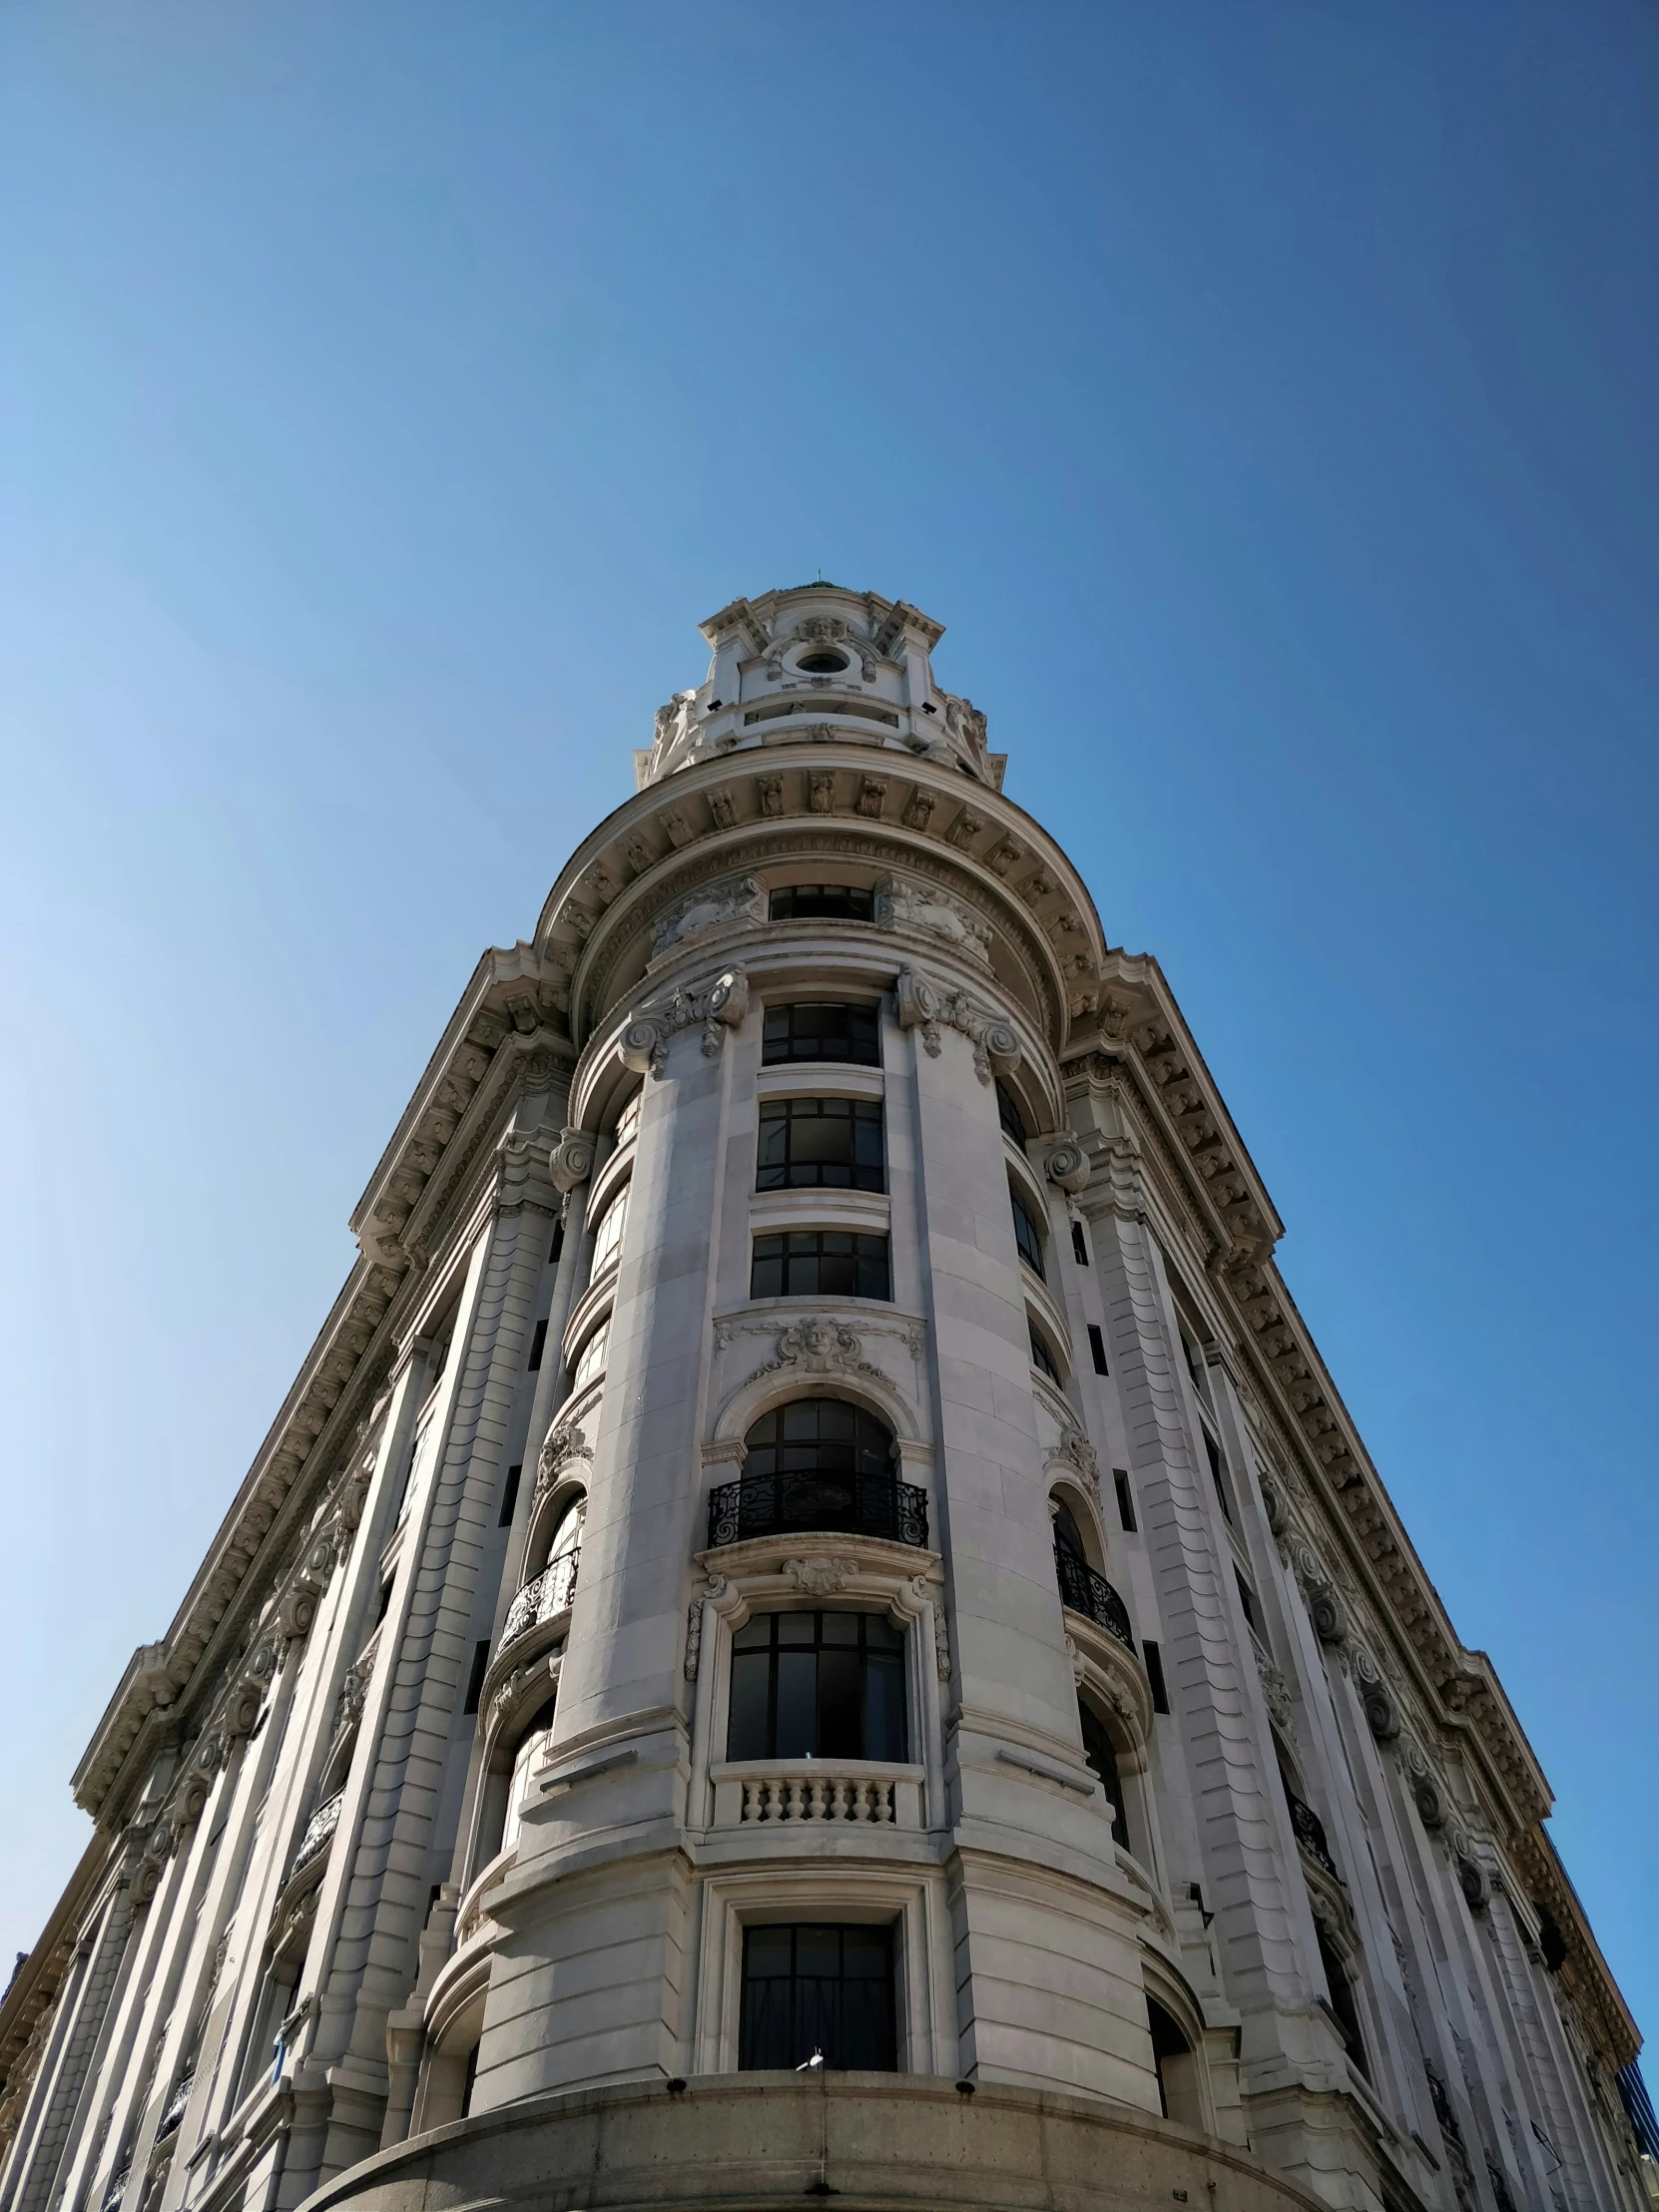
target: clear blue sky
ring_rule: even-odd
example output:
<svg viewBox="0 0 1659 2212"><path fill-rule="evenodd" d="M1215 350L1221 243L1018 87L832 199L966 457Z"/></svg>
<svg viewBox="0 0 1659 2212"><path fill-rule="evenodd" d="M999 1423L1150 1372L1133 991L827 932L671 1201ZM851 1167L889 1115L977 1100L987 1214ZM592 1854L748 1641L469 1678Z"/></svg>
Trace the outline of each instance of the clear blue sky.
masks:
<svg viewBox="0 0 1659 2212"><path fill-rule="evenodd" d="M1654 1461L1654 701L1659 689L1659 23L1637 0L1092 0L1092 5L329 4L11 2L0 15L0 917L8 1074L0 1089L6 1602L0 1609L0 1946L30 1943L81 1844L66 1780L133 1645L161 1633L350 1260L345 1219L481 947L526 933L569 847L628 790L654 707L705 670L694 623L733 596L825 575L914 601L949 625L939 671L987 711L1012 794L1068 839L1115 942L1157 951L1289 1225L1281 1262L1466 1641L1490 1649L1559 1797L1554 1832L1638 2016L1659 2021Z"/></svg>

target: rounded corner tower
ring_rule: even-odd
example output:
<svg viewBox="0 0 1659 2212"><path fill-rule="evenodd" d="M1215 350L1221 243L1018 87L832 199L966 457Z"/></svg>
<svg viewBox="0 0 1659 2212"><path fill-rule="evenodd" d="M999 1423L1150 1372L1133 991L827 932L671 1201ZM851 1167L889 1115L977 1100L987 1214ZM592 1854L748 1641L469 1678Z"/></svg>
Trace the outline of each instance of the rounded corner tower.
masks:
<svg viewBox="0 0 1659 2212"><path fill-rule="evenodd" d="M1541 1827L1548 1790L1486 1660L1458 1643L1273 1265L1280 1223L1155 962L1113 948L1065 851L1003 793L982 714L934 682L939 626L909 605L821 583L734 601L705 623L709 677L661 709L630 799L581 842L526 942L485 955L352 1221L362 1254L167 1640L138 1653L75 1779L99 1837L0 2016L0 2212L280 2212L283 2207L786 2205L1024 2207L1629 2207L1644 2204L1635 2143L1607 2086L1635 2058L1636 2034Z"/></svg>

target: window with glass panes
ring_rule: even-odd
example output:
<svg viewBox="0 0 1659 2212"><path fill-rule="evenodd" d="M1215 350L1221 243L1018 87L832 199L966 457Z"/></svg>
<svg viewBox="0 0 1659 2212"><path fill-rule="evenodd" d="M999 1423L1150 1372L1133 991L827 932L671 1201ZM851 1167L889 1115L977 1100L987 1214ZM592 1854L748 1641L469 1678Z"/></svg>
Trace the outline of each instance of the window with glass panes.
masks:
<svg viewBox="0 0 1659 2212"><path fill-rule="evenodd" d="M855 1297L884 1301L891 1297L887 1237L842 1231L793 1231L755 1238L753 1248L751 1295L754 1299L801 1296Z"/></svg>
<svg viewBox="0 0 1659 2212"><path fill-rule="evenodd" d="M629 1187L625 1185L606 1209L597 1226L589 1281L596 1281L618 1260L622 1236L626 1221Z"/></svg>
<svg viewBox="0 0 1659 2212"><path fill-rule="evenodd" d="M1028 1323L1031 1363L1046 1377L1058 1384L1061 1381L1058 1367L1044 1339L1034 1324Z"/></svg>
<svg viewBox="0 0 1659 2212"><path fill-rule="evenodd" d="M873 1006L816 1001L769 1007L765 1012L763 1028L763 1064L772 1065L805 1060L839 1062L874 1066L879 1064L878 1010Z"/></svg>
<svg viewBox="0 0 1659 2212"><path fill-rule="evenodd" d="M793 1098L763 1102L760 1112L757 1189L818 1188L884 1190L884 1161L881 1106L875 1102L833 1098Z"/></svg>
<svg viewBox="0 0 1659 2212"><path fill-rule="evenodd" d="M872 918L873 892L870 888L841 884L796 884L775 889L771 894L770 917L774 920L793 918L830 918L868 920Z"/></svg>
<svg viewBox="0 0 1659 2212"><path fill-rule="evenodd" d="M1085 1760L1100 1782L1112 1810L1112 1834L1115 1842L1125 1850L1130 1848L1123 1792L1115 1749L1103 1723L1087 1701L1079 1697L1078 1703Z"/></svg>
<svg viewBox="0 0 1659 2212"><path fill-rule="evenodd" d="M1023 1148L1027 1141L1027 1133L1019 1107L1011 1092L1001 1079L995 1081L995 1093L1001 1129L1012 1141Z"/></svg>
<svg viewBox="0 0 1659 2212"><path fill-rule="evenodd" d="M902 1762L906 1757L903 1638L885 1616L842 1611L793 1612L758 1614L734 1635L728 1757L735 1761L808 1758Z"/></svg>
<svg viewBox="0 0 1659 2212"><path fill-rule="evenodd" d="M1018 1252L1021 1260L1041 1278L1045 1275L1041 1238L1034 1219L1018 1194L1010 1188L1010 1198Z"/></svg>
<svg viewBox="0 0 1659 2212"><path fill-rule="evenodd" d="M883 1926L762 1925L745 1929L739 2054L741 2070L796 2070L820 2055L827 2067L837 2070L896 2070L896 2044L893 1987L892 1929Z"/></svg>

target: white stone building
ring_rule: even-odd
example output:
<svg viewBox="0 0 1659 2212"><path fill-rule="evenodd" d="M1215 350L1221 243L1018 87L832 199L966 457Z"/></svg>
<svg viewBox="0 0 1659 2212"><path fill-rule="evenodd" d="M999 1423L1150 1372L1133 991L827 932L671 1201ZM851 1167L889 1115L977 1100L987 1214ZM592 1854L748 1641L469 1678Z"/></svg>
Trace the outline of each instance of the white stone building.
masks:
<svg viewBox="0 0 1659 2212"><path fill-rule="evenodd" d="M709 677L662 709L631 800L584 838L525 942L484 955L353 1218L361 1255L169 1631L135 1654L73 1782L97 1835L0 2010L0 2212L271 2212L300 2204L747 2205L836 2194L849 2205L1607 2208L1648 2203L1630 2120L1637 2033L1542 1828L1549 1790L1487 1659L1460 1645L1273 1263L1280 1222L1154 959L1114 948L1063 849L1003 794L981 715L934 681L938 625L904 604L820 584L729 605L707 623Z"/></svg>

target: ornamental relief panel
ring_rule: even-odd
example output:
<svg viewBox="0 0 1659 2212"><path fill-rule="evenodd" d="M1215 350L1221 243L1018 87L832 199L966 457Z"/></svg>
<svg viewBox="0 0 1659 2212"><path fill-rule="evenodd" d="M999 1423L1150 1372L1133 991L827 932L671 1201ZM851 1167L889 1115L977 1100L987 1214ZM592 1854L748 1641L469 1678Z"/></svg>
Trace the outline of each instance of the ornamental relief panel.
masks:
<svg viewBox="0 0 1659 2212"><path fill-rule="evenodd" d="M993 904L989 892L927 851L905 850L902 871L912 890L933 905L946 898L958 909L971 935L973 923L1000 934L1015 956L1032 991L1045 1035L1056 1044L1061 1042L1065 1010L1050 978L1056 954L1035 922L1007 900ZM587 1010L608 1011L614 1000L613 978L642 921L641 905L663 899L665 914L722 877L735 882L732 853L727 849L687 862L653 887L650 896L630 891L605 918L605 926L584 946L571 987L571 1020L573 1033L594 1018ZM895 841L852 830L818 829L803 809L804 820L789 831L751 836L742 852L751 869L771 859L844 856L891 867ZM782 779L771 779L779 787L773 812L783 815ZM902 819L913 830L925 825L911 820L908 805ZM932 794L918 791L914 798L931 800ZM563 908L552 926L561 926Z"/></svg>

